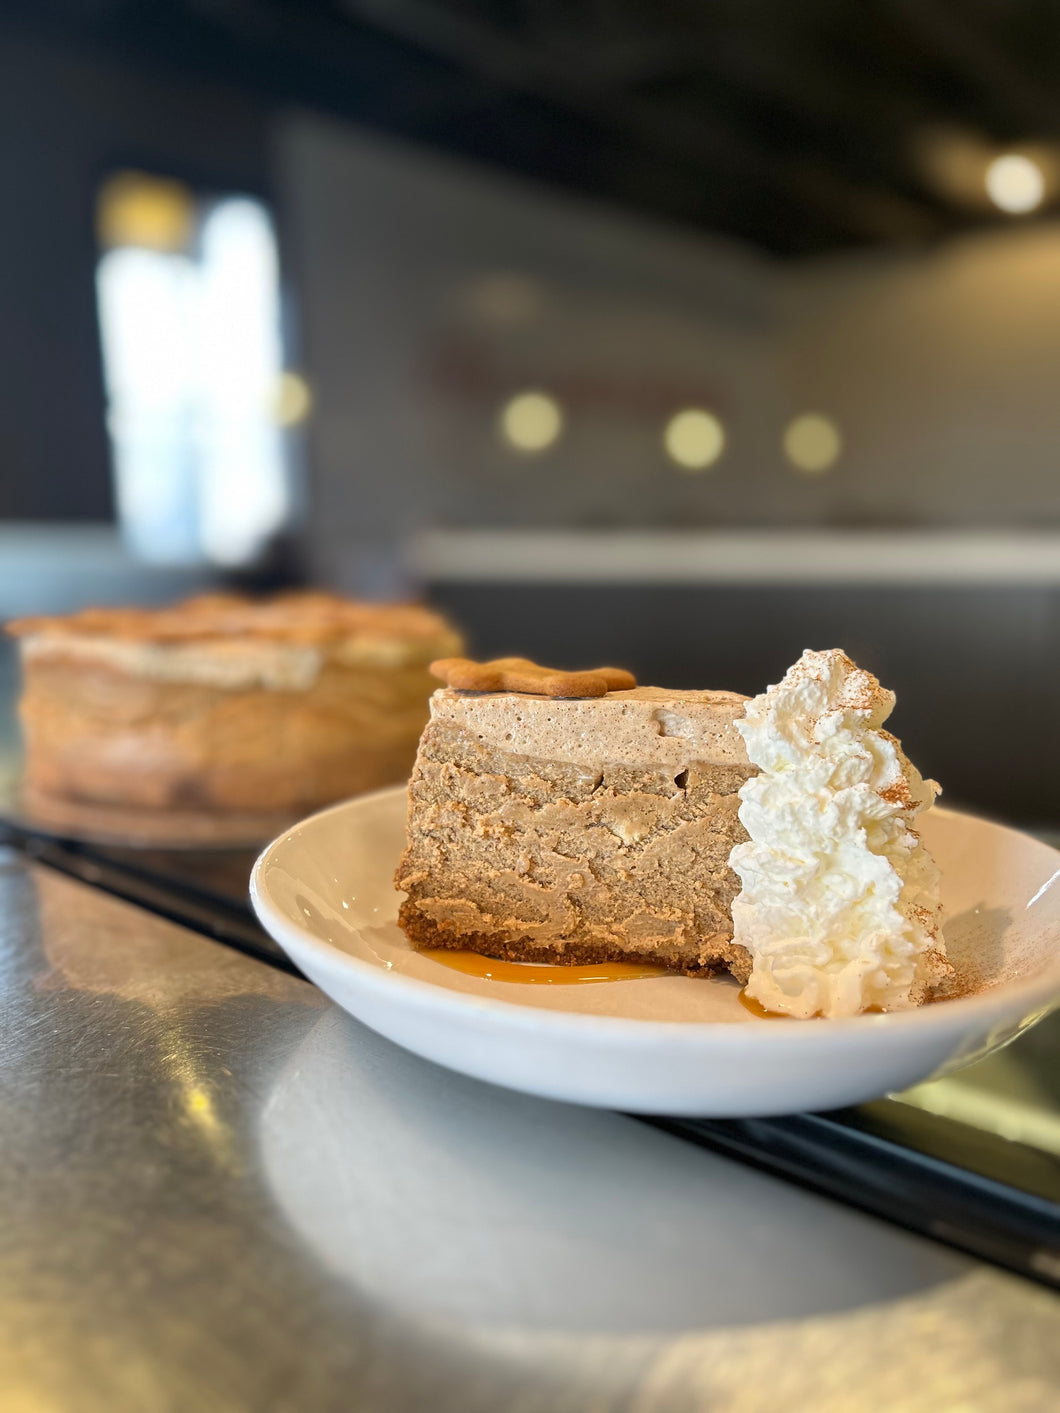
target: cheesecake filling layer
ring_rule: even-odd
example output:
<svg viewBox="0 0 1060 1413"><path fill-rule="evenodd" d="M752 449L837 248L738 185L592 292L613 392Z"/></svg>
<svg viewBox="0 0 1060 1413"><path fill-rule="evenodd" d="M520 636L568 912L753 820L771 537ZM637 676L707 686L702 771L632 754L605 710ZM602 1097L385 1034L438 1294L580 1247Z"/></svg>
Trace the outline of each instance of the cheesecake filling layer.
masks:
<svg viewBox="0 0 1060 1413"><path fill-rule="evenodd" d="M734 847L729 862L743 885L732 906L735 939L753 958L747 994L770 1011L801 1018L852 1016L869 1009L900 1010L920 1004L934 987L951 974L940 930L939 872L914 827L916 817L934 802L939 786L922 778L891 734L881 729L895 705L895 696L838 650L805 653L780 682L748 703L744 718L734 723L758 772L741 787L739 816L750 838Z"/></svg>
<svg viewBox="0 0 1060 1413"><path fill-rule="evenodd" d="M100 665L146 681L193 684L231 690L262 688L281 691L308 691L318 679L325 657L320 649L312 646L222 639L212 643L149 643L112 638L38 634L22 639L22 654L27 663L62 660Z"/></svg>
<svg viewBox="0 0 1060 1413"><path fill-rule="evenodd" d="M749 770L731 720L744 700L729 694L688 694L683 704L667 693L640 688L589 701L436 692L410 787L409 846L395 882L409 894L401 909L401 923L416 945L458 947L516 960L589 961L641 957L678 970L701 971L747 959L731 951L730 903L738 883L727 863L732 844L744 834L737 817L738 790Z"/></svg>
<svg viewBox="0 0 1060 1413"><path fill-rule="evenodd" d="M437 648L452 645L454 634L429 644L396 638L357 636L322 645L236 637L190 642L150 642L111 637L42 632L22 638L22 652L25 662L64 660L100 665L149 682L193 684L227 690L263 689L272 691L307 692L313 688L327 662L350 668L401 668L423 666ZM417 682L417 697L424 699L427 689Z"/></svg>

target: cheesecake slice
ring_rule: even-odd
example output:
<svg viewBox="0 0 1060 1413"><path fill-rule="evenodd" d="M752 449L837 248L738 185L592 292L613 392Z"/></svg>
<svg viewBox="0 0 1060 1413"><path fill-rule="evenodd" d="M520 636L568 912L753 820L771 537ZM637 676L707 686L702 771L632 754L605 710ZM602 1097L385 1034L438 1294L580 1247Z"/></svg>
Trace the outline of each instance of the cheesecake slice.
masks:
<svg viewBox="0 0 1060 1413"><path fill-rule="evenodd" d="M673 691L650 687L607 688L629 674L554 674L526 663L507 675L486 672L518 661L479 665L456 660L436 665L449 682L501 684L498 690L440 689L431 700L431 717L421 740L409 791L408 844L394 882L408 894L400 909L401 926L417 947L463 949L510 960L569 964L643 960L694 975L727 968L742 982L751 969L748 951L733 943L731 904L740 884L728 861L733 846L748 839L738 817L739 789L755 772L734 723L744 712L745 698L726 691ZM545 695L574 690L584 695Z"/></svg>

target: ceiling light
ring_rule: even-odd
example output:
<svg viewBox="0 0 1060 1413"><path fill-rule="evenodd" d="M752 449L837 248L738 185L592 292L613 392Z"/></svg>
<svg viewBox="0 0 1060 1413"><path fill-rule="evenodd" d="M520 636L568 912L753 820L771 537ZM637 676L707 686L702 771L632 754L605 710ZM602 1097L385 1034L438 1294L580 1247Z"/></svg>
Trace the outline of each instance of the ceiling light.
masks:
<svg viewBox="0 0 1060 1413"><path fill-rule="evenodd" d="M793 419L784 432L783 445L786 456L797 469L807 474L820 474L831 468L838 458L842 447L842 440L836 424L825 416L814 413L805 413Z"/></svg>
<svg viewBox="0 0 1060 1413"><path fill-rule="evenodd" d="M195 215L195 202L189 189L178 181L127 171L114 174L101 186L97 209L97 227L100 243L105 248L129 246L165 252L185 251L191 242Z"/></svg>
<svg viewBox="0 0 1060 1413"><path fill-rule="evenodd" d="M1015 152L996 157L986 168L985 181L987 193L996 207L1010 214L1024 214L1034 210L1041 205L1045 192L1045 179L1041 167L1027 156Z"/></svg>
<svg viewBox="0 0 1060 1413"><path fill-rule="evenodd" d="M548 394L538 391L526 391L511 398L501 410L499 420L500 435L510 446L520 452L532 454L542 452L557 441L563 429L563 415L559 404Z"/></svg>
<svg viewBox="0 0 1060 1413"><path fill-rule="evenodd" d="M721 455L725 445L725 433L721 421L711 412L697 408L689 408L676 413L666 424L663 440L666 452L677 465L688 471L701 471L714 464Z"/></svg>
<svg viewBox="0 0 1060 1413"><path fill-rule="evenodd" d="M304 421L311 411L313 401L311 389L305 379L298 373L288 370L281 374L276 388L273 407L273 416L276 423L281 426L293 426Z"/></svg>

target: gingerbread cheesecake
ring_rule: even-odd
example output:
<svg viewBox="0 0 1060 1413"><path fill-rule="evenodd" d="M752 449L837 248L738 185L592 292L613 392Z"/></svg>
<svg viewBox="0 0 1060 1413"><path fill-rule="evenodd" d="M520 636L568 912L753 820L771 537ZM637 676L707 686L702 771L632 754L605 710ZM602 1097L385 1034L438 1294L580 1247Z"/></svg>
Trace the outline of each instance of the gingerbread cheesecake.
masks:
<svg viewBox="0 0 1060 1413"><path fill-rule="evenodd" d="M918 816L931 807L940 786L922 777L884 725L896 697L839 649L805 652L778 684L751 700L731 692L674 691L638 686L614 668L565 675L516 658L481 665L460 658L432 664L448 687L435 693L409 789L408 844L394 881L407 895L398 917L408 937L418 947L462 949L519 962L646 962L697 976L725 968L746 986L748 1001L772 1013L805 1019L908 1009L947 992L955 978L941 931L940 875L918 832Z"/></svg>
<svg viewBox="0 0 1060 1413"><path fill-rule="evenodd" d="M746 699L729 691L674 691L642 686L614 669L563 675L517 659L482 665L460 661L435 665L449 684L434 694L409 787L408 845L394 881L406 894L399 921L418 947L465 949L508 960L580 963L620 960L647 961L681 972L704 975L722 967L746 980L751 957L732 941L732 903L740 884L728 861L731 850L748 837L738 817L740 787L755 773L735 725Z"/></svg>
<svg viewBox="0 0 1060 1413"><path fill-rule="evenodd" d="M23 682L20 712L25 747L27 788L44 798L152 810L302 812L343 797L408 778L434 684L427 665L441 654L459 651L460 637L442 617L418 605L358 603L325 592L298 592L257 600L231 595L205 595L168 608L92 608L64 617L23 618L6 626L19 641Z"/></svg>

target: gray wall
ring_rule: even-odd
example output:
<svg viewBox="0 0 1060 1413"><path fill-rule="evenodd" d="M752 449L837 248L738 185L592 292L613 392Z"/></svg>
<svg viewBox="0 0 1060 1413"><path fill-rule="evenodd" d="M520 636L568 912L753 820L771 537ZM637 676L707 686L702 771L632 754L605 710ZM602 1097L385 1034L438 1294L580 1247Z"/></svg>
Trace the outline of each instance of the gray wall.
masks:
<svg viewBox="0 0 1060 1413"><path fill-rule="evenodd" d="M1048 220L966 237L929 253L838 258L793 268L784 285L780 376L792 405L814 404L835 410L846 436L850 456L820 491L830 497L830 512L845 508L856 521L897 524L1026 526L1060 528L1060 222Z"/></svg>
<svg viewBox="0 0 1060 1413"><path fill-rule="evenodd" d="M774 268L746 250L682 234L312 119L299 117L283 131L280 153L292 254L302 298L302 335L317 402L311 436L313 549L316 570L351 586L372 584L401 535L424 524L596 525L742 519L755 514L759 495L752 476L767 447L777 399L765 358L776 305ZM734 429L724 480L676 473L661 453L660 430L667 414L691 402L714 406ZM526 460L502 447L495 434L495 411L513 391L542 386L554 392L569 410L569 432L548 455Z"/></svg>
<svg viewBox="0 0 1060 1413"><path fill-rule="evenodd" d="M318 397L313 435L315 561L319 571L353 585L381 575L392 543L415 525L623 526L990 526L1002 524L1060 528L1060 395L1060 224L1046 222L970 237L930 253L850 256L781 265L726 242L693 237L307 116L283 124L278 151L303 310L307 362ZM495 435L495 411L510 392L536 385L555 391L569 411L568 433L552 451L531 461L505 450ZM729 447L716 469L694 477L674 469L662 453L659 434L669 411L696 401L717 409L729 427ZM807 408L832 414L844 434L844 457L831 473L811 479L789 469L779 447L786 419Z"/></svg>

